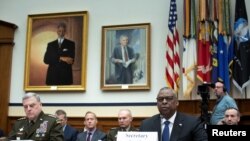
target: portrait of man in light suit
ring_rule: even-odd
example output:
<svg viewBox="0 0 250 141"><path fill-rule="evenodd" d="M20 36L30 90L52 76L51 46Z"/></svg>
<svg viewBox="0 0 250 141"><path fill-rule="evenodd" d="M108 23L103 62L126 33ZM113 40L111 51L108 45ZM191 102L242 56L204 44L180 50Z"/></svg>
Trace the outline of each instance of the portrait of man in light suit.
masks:
<svg viewBox="0 0 250 141"><path fill-rule="evenodd" d="M120 38L120 42L119 46L115 47L112 56L112 63L114 63L115 67L115 79L118 84L132 84L133 82L133 70L134 72L133 65L136 61L136 57L133 48L129 47L128 44L129 40L127 35L121 35Z"/></svg>
<svg viewBox="0 0 250 141"><path fill-rule="evenodd" d="M121 25L122 29L120 29L118 25L117 27L111 26L103 27L103 32L104 38L102 38L103 42L102 55L102 60L101 83L102 87L107 88L118 88L122 86L133 86L134 88L139 87L141 88L145 86L147 87L150 82L149 72L150 62L150 46L149 42L150 36L150 24L146 23L147 24L138 24L138 27L134 25L129 25L124 28L124 25Z"/></svg>

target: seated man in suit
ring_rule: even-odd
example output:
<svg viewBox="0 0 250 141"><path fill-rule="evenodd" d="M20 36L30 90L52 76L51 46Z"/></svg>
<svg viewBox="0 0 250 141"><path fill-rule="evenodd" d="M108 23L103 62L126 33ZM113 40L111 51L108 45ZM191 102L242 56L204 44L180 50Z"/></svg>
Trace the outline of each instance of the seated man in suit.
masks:
<svg viewBox="0 0 250 141"><path fill-rule="evenodd" d="M107 136L108 141L116 141L117 135L118 132L123 131L138 131L138 129L133 127L131 124L133 119L131 112L129 109L121 109L118 114L118 119L119 127L113 128L111 128Z"/></svg>
<svg viewBox="0 0 250 141"><path fill-rule="evenodd" d="M85 124L85 131L78 134L77 139L77 141L106 141L107 137L106 133L102 132L101 130L97 129L97 117L95 113L88 111L85 115L84 126Z"/></svg>
<svg viewBox="0 0 250 141"><path fill-rule="evenodd" d="M60 120L62 127L63 125L64 137L64 141L76 141L77 136L78 132L76 129L67 124L67 115L65 111L64 110L60 110L60 109L55 112L56 117Z"/></svg>
<svg viewBox="0 0 250 141"><path fill-rule="evenodd" d="M183 113L178 112L177 109L179 103L175 91L170 88L166 87L162 88L161 88L156 99L157 99L157 106L160 113L153 116L147 119L143 120L140 127L140 131L153 131L158 132L158 140L161 141L171 141L175 140L190 141L207 141L207 134L200 119Z"/></svg>

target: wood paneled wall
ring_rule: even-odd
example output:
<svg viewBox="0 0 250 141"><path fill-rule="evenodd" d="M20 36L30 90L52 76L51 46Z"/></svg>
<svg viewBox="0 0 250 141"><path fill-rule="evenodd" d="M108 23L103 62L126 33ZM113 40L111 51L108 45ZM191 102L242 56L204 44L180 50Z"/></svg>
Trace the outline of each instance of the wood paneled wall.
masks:
<svg viewBox="0 0 250 141"><path fill-rule="evenodd" d="M183 112L197 116L200 116L200 101L196 100L194 101L180 101L180 103L178 109L179 111ZM248 100L236 100L239 108L241 112L241 120L240 124L249 124L250 126L250 108L248 108L249 103L250 105L250 100L246 99ZM117 117L98 117L98 128L99 128L107 133L109 129L113 127L117 127L118 125ZM83 122L84 118L82 117L68 117L68 124L74 127L80 131L82 131L84 126L83 127ZM139 127L142 120L149 117L134 117L133 122L133 126L138 127ZM10 131L13 124L15 123L16 119L21 118L19 117L9 117L8 120L8 132ZM209 109L210 111L213 107L215 103L215 100L210 100L209 103Z"/></svg>
<svg viewBox="0 0 250 141"><path fill-rule="evenodd" d="M0 128L4 130L6 130L7 125L8 113L9 96L10 90L11 73L12 59L12 53L14 44L13 39L14 41L14 33L17 26L11 23L10 23L3 21L0 20L0 79L1 77L0 86Z"/></svg>

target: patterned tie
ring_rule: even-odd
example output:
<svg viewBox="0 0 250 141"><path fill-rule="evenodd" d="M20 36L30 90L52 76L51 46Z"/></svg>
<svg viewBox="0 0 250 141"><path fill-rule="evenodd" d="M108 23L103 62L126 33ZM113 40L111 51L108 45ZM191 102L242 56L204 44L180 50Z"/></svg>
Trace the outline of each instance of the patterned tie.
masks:
<svg viewBox="0 0 250 141"><path fill-rule="evenodd" d="M162 141L169 141L169 124L170 122L169 121L165 121L164 123L165 125L162 135Z"/></svg>
<svg viewBox="0 0 250 141"><path fill-rule="evenodd" d="M93 133L89 132L88 133L87 140L85 141L91 141L91 134Z"/></svg>

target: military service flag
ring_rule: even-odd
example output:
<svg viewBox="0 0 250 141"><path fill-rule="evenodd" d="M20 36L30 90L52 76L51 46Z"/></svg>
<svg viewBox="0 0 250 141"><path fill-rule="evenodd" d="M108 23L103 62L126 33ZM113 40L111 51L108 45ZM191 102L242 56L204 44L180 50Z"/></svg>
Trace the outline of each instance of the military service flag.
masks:
<svg viewBox="0 0 250 141"><path fill-rule="evenodd" d="M242 94L244 88L250 83L250 77L249 79L250 73L250 42L249 37L248 20L246 11L245 0L237 0L236 3L235 10L235 14L234 33L234 52L235 54L233 66L233 81L234 85L241 91Z"/></svg>

